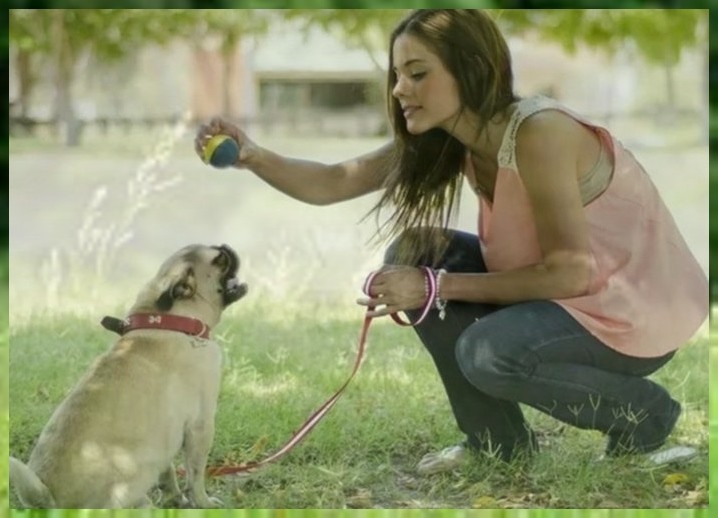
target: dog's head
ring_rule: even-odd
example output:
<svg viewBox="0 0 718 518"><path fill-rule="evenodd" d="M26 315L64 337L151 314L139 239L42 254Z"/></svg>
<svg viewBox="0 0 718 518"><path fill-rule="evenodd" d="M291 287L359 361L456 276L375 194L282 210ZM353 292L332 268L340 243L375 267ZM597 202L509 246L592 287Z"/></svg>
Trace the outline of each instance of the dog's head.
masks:
<svg viewBox="0 0 718 518"><path fill-rule="evenodd" d="M229 305L243 297L247 292L247 284L239 282L237 276L240 264L239 257L233 249L226 245L215 246L197 245L190 245L175 253L162 264L156 276L138 296L134 311L146 310L174 313L201 318L210 325L218 321L222 311Z"/></svg>

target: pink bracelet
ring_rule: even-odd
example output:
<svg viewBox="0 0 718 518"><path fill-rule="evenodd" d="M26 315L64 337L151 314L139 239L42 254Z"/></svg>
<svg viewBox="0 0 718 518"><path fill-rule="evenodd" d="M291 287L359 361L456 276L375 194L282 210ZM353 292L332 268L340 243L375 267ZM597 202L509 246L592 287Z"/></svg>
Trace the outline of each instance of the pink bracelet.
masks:
<svg viewBox="0 0 718 518"><path fill-rule="evenodd" d="M413 323L402 320L396 313L389 314L395 322L401 325L406 326L418 325L425 319L431 309L435 306L438 295L437 282L437 275L434 270L425 266L419 268L423 270L425 277L425 294L426 298L424 304L421 314L417 320ZM374 279L379 272L377 271L370 274L365 281L363 287L363 292L369 296L369 289Z"/></svg>

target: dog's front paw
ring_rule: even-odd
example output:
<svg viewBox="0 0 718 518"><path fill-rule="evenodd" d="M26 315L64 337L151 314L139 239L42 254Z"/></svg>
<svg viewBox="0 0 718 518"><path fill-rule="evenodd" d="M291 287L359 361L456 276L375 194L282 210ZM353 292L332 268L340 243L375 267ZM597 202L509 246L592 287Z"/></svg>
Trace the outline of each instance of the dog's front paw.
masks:
<svg viewBox="0 0 718 518"><path fill-rule="evenodd" d="M210 497L205 495L204 497L198 498L194 502L194 508L203 509L221 508L225 506L221 499L214 497Z"/></svg>
<svg viewBox="0 0 718 518"><path fill-rule="evenodd" d="M189 499L185 495L181 494L175 495L170 495L162 499L162 506L165 508L179 509L190 508L192 507Z"/></svg>

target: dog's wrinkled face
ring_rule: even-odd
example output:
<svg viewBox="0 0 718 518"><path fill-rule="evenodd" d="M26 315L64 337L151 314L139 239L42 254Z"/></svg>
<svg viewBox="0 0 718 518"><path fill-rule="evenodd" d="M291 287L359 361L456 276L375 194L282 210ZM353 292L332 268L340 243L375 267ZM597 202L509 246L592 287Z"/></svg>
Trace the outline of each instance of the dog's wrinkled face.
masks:
<svg viewBox="0 0 718 518"><path fill-rule="evenodd" d="M156 278L159 294L155 293L156 298L154 302L156 308L162 311L170 311L178 301L187 301L204 302L220 311L241 298L247 293L247 284L239 282L237 275L240 264L239 257L233 249L226 245L215 246L191 245L180 250L163 263Z"/></svg>

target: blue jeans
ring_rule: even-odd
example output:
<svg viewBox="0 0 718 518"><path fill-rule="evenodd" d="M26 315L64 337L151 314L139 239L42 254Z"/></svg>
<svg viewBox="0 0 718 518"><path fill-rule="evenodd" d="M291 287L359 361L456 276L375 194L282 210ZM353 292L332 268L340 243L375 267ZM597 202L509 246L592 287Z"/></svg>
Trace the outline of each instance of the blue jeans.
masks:
<svg viewBox="0 0 718 518"><path fill-rule="evenodd" d="M558 304L547 299L504 305L449 301L444 321L439 319L437 311L431 311L425 320L414 329L434 360L459 427L466 436L468 445L478 450L490 451L507 461L523 450L536 450L537 444L518 403L528 405L565 423L584 429L600 430L608 436L607 455L653 451L663 443L672 430L680 413L680 406L663 387L645 378L670 360L674 353L654 358L641 358L624 355L607 346L591 334ZM437 267L452 272L481 273L486 271L477 236L459 231L450 231L451 243ZM393 265L400 236L387 250L385 262ZM419 311L408 311L411 320L418 318Z"/></svg>

